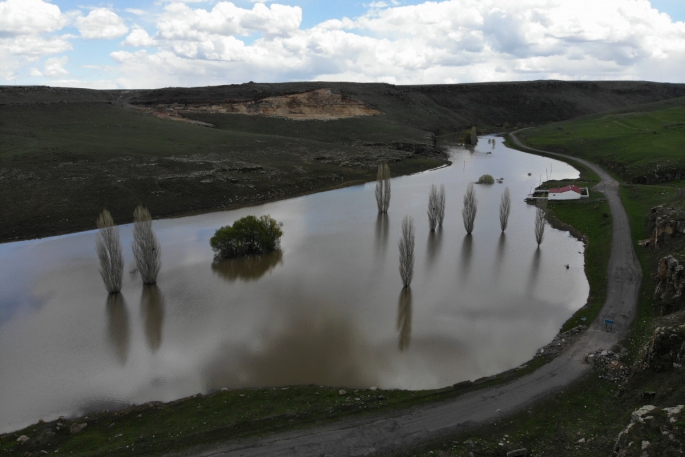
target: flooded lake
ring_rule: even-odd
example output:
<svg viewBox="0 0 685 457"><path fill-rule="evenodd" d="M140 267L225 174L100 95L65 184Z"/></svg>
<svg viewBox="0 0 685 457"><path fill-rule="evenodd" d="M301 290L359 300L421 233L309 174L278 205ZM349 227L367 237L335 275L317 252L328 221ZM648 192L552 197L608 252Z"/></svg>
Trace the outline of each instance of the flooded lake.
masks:
<svg viewBox="0 0 685 457"><path fill-rule="evenodd" d="M94 231L38 240L0 244L0 432L7 432L37 421L159 400L165 401L222 388L277 386L303 384L414 389L436 388L501 372L529 360L537 349L550 341L566 319L586 302L589 288L584 272L583 245L566 233L548 227L539 251L533 232L535 209L522 200L551 170L553 179L577 178L578 172L565 163L505 148L501 138L482 137L474 152L453 147L450 167L392 180L392 196L388 216L378 216L372 183L240 210L158 221L153 224L162 246L162 266L157 286L143 286L140 278L132 276L131 225L120 227L127 269L121 296L109 297L99 276ZM249 214L269 214L283 224L282 250L269 256L215 264L208 241L216 229ZM416 259L411 290L403 290L399 273L398 247L401 219L413 215L416 227ZM461 219L462 199L468 184L485 173L504 179L504 184L476 185L478 209L473 236L467 236ZM430 184L444 184L448 201L443 229L430 235L426 213ZM508 185L512 196L512 210L506 235L501 234L498 217L500 196Z"/></svg>

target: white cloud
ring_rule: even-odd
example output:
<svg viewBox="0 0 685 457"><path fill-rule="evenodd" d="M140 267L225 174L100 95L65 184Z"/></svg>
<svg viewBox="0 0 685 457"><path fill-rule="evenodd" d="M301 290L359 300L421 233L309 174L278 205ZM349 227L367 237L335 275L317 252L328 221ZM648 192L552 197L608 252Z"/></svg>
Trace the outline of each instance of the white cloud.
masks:
<svg viewBox="0 0 685 457"><path fill-rule="evenodd" d="M46 32L50 32L58 30L66 24L67 20L62 14L58 6L47 3L41 0L7 0L0 3L0 37L4 37L22 35L34 35Z"/></svg>
<svg viewBox="0 0 685 457"><path fill-rule="evenodd" d="M132 14L139 16L143 16L147 14L145 10L132 8L126 8L125 11Z"/></svg>
<svg viewBox="0 0 685 457"><path fill-rule="evenodd" d="M77 17L75 21L77 27L84 38L93 39L112 39L120 37L124 35L128 32L128 28L124 23L123 19L109 9L103 8L95 8L85 17L81 16Z"/></svg>
<svg viewBox="0 0 685 457"><path fill-rule="evenodd" d="M44 65L44 70L43 75L50 77L61 77L70 73L65 69L64 70L64 66L68 61L68 57L64 56L62 57L56 57L47 59Z"/></svg>
<svg viewBox="0 0 685 457"><path fill-rule="evenodd" d="M136 26L134 29L126 38L121 44L126 45L137 47L142 47L155 46L156 42L147 32L147 31L141 28Z"/></svg>

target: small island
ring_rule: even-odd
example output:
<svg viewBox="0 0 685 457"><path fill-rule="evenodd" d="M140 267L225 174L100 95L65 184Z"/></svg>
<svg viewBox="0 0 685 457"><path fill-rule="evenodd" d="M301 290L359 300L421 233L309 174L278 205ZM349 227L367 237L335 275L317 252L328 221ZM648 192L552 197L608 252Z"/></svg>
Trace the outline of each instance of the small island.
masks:
<svg viewBox="0 0 685 457"><path fill-rule="evenodd" d="M225 226L218 229L209 241L217 259L224 259L263 254L280 249L280 239L283 234L281 228L283 224L266 215L258 217L250 215L240 219L231 226Z"/></svg>

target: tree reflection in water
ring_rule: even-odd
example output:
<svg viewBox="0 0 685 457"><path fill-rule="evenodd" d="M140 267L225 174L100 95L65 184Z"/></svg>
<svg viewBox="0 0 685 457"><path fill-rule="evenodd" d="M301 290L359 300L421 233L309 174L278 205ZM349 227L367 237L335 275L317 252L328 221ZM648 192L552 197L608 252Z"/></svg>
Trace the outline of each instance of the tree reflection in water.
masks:
<svg viewBox="0 0 685 457"><path fill-rule="evenodd" d="M412 312L412 293L410 287L404 287L399 295L398 306L397 330L399 333L399 341L398 346L400 351L408 350L411 340Z"/></svg>
<svg viewBox="0 0 685 457"><path fill-rule="evenodd" d="M461 279L463 284L468 279L470 267L471 262L473 253L473 235L467 234L464 238L462 243L461 256Z"/></svg>
<svg viewBox="0 0 685 457"><path fill-rule="evenodd" d="M495 263L493 270L493 277L496 281L500 278L501 268L504 263L505 252L506 242L506 236L503 231L500 235L499 240L497 245Z"/></svg>
<svg viewBox="0 0 685 457"><path fill-rule="evenodd" d="M540 271L541 254L541 250L539 246L536 249L532 259L531 264L528 281L527 291L529 296L533 296L536 288Z"/></svg>
<svg viewBox="0 0 685 457"><path fill-rule="evenodd" d="M144 323L147 343L151 351L155 352L161 347L163 326L165 313L164 310L165 305L163 296L159 288L155 283L151 285L143 285L141 300L141 311Z"/></svg>
<svg viewBox="0 0 685 457"><path fill-rule="evenodd" d="M442 244L442 226L440 226L433 232L429 232L427 246L426 250L427 256L427 272L429 272L432 268L439 256Z"/></svg>
<svg viewBox="0 0 685 457"><path fill-rule="evenodd" d="M238 279L245 281L245 282L257 280L280 264L281 264L283 255L281 250L277 250L266 254L227 259L215 260L212 264L212 270L218 275L229 282L233 282Z"/></svg>
<svg viewBox="0 0 685 457"><path fill-rule="evenodd" d="M108 324L108 338L112 349L117 359L122 366L126 363L128 355L130 343L130 339L129 318L125 300L121 293L116 293L107 295L106 305Z"/></svg>
<svg viewBox="0 0 685 457"><path fill-rule="evenodd" d="M376 220L375 235L376 233L376 241L375 245L377 254L384 254L386 250L389 232L389 219L387 213L379 213Z"/></svg>

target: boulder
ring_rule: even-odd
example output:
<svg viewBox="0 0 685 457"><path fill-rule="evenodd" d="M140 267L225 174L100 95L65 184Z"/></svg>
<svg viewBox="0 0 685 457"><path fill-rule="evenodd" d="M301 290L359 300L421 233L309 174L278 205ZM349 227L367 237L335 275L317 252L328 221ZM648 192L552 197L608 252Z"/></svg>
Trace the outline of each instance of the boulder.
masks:
<svg viewBox="0 0 685 457"><path fill-rule="evenodd" d="M682 366L685 362L685 324L656 328L643 357L643 368L659 372L669 371L678 366Z"/></svg>
<svg viewBox="0 0 685 457"><path fill-rule="evenodd" d="M16 441L22 444L26 443L29 439L29 437L25 435L21 435Z"/></svg>

